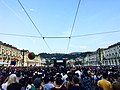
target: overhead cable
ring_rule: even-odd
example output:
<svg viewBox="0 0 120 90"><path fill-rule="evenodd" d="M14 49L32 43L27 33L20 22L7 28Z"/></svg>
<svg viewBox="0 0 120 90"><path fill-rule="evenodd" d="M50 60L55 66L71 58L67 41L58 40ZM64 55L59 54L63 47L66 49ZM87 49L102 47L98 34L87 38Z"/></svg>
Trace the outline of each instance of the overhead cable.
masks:
<svg viewBox="0 0 120 90"><path fill-rule="evenodd" d="M0 35L5 35L12 36L25 37L30 37L37 38L41 38L43 37L37 36L25 35L20 34L16 34L4 33L0 33Z"/></svg>
<svg viewBox="0 0 120 90"><path fill-rule="evenodd" d="M105 32L93 33L80 35L72 36L72 38L74 38L86 36L91 36L95 35L106 34L113 33L120 32L120 30L115 30L117 31L109 31Z"/></svg>
<svg viewBox="0 0 120 90"><path fill-rule="evenodd" d="M39 34L43 39L49 50L51 51L50 47L49 46L42 35L38 28L33 21L28 13L25 9L21 2L19 1L21 0L18 0L18 2L22 8L29 19Z"/></svg>
<svg viewBox="0 0 120 90"><path fill-rule="evenodd" d="M76 20L78 14L79 8L81 1L82 0L79 0L77 8L74 19L72 26L71 31L69 38L68 44L67 47L67 53L69 48L71 38L74 28Z"/></svg>
<svg viewBox="0 0 120 90"><path fill-rule="evenodd" d="M66 38L69 39L70 37L65 37L59 36L60 37L53 36L49 37L51 36L47 37L49 36L45 37L35 36L28 35L16 34L4 33L0 33L0 35L14 36L22 37L26 37L39 38L43 38L41 39L45 38L43 39L48 38L52 39L53 37L53 39L56 38L56 39L59 38L64 38L62 39ZM120 30L115 30L117 31L112 31L104 32L92 33L80 35L72 36L71 37L71 38L76 38L90 36L99 35L108 34L120 32Z"/></svg>

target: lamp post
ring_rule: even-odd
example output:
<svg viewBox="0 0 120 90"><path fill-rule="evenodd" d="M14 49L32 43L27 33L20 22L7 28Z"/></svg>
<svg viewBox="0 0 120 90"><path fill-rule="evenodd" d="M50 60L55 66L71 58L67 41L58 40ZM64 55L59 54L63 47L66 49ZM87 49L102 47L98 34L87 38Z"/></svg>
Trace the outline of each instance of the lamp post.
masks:
<svg viewBox="0 0 120 90"><path fill-rule="evenodd" d="M25 49L21 50L22 60L21 64L24 68L24 50Z"/></svg>
<svg viewBox="0 0 120 90"><path fill-rule="evenodd" d="M50 58L54 61L54 67L56 67L57 66L56 57L54 57Z"/></svg>
<svg viewBox="0 0 120 90"><path fill-rule="evenodd" d="M66 63L68 59L69 58L63 58L63 63L65 69L66 67Z"/></svg>

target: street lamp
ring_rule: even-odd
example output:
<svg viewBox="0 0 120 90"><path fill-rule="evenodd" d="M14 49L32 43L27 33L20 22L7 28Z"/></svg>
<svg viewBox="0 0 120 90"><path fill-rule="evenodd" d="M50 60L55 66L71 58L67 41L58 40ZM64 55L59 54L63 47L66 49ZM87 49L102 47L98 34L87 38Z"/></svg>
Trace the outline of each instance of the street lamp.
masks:
<svg viewBox="0 0 120 90"><path fill-rule="evenodd" d="M24 68L24 50L25 49L21 50L22 60L21 64Z"/></svg>

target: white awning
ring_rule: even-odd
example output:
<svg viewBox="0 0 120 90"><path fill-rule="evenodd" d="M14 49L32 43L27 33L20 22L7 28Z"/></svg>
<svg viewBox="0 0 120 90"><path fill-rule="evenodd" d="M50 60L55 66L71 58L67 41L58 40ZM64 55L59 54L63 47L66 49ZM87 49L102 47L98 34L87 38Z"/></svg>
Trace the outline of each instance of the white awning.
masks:
<svg viewBox="0 0 120 90"><path fill-rule="evenodd" d="M5 62L0 62L0 65L5 64L9 64Z"/></svg>
<svg viewBox="0 0 120 90"><path fill-rule="evenodd" d="M57 63L63 63L63 60L57 60Z"/></svg>

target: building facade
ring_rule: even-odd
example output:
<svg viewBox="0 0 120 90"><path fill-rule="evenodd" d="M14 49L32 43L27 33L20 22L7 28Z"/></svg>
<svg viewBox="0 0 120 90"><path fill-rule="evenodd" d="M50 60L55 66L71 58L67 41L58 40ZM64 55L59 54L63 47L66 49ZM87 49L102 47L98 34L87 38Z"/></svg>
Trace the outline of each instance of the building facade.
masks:
<svg viewBox="0 0 120 90"><path fill-rule="evenodd" d="M33 66L34 65L39 66L40 64L40 60L41 60L39 55L37 55L36 54L35 59L31 60L28 58L29 51L27 50L22 50L18 49L15 47L11 45L4 43L0 41L0 62L3 62L8 63L7 66L11 65L13 61L14 63L15 61L15 65L18 66L28 66L32 65Z"/></svg>
<svg viewBox="0 0 120 90"><path fill-rule="evenodd" d="M103 60L103 65L120 65L120 42L117 43L112 45L108 47L105 51L105 55L103 56L105 56Z"/></svg>
<svg viewBox="0 0 120 90"><path fill-rule="evenodd" d="M84 65L87 66L94 66L98 65L96 58L96 52L92 52L94 53L89 54L88 53L84 59Z"/></svg>
<svg viewBox="0 0 120 90"><path fill-rule="evenodd" d="M4 62L8 63L8 65L12 62L10 61L14 61L12 60L16 61L16 65L19 66L20 66L20 62L22 57L21 58L21 54L20 50L15 47L14 47L11 45L1 42L0 43L0 62Z"/></svg>
<svg viewBox="0 0 120 90"><path fill-rule="evenodd" d="M94 52L96 53L91 54L87 54L83 61L84 61L84 65L87 66L99 66L104 65L102 66L116 65L120 65L120 42L116 43L112 45L108 46L108 48L99 48Z"/></svg>
<svg viewBox="0 0 120 90"><path fill-rule="evenodd" d="M98 65L100 66L104 64L103 61L105 57L105 52L106 48L98 48L96 51L96 60Z"/></svg>

